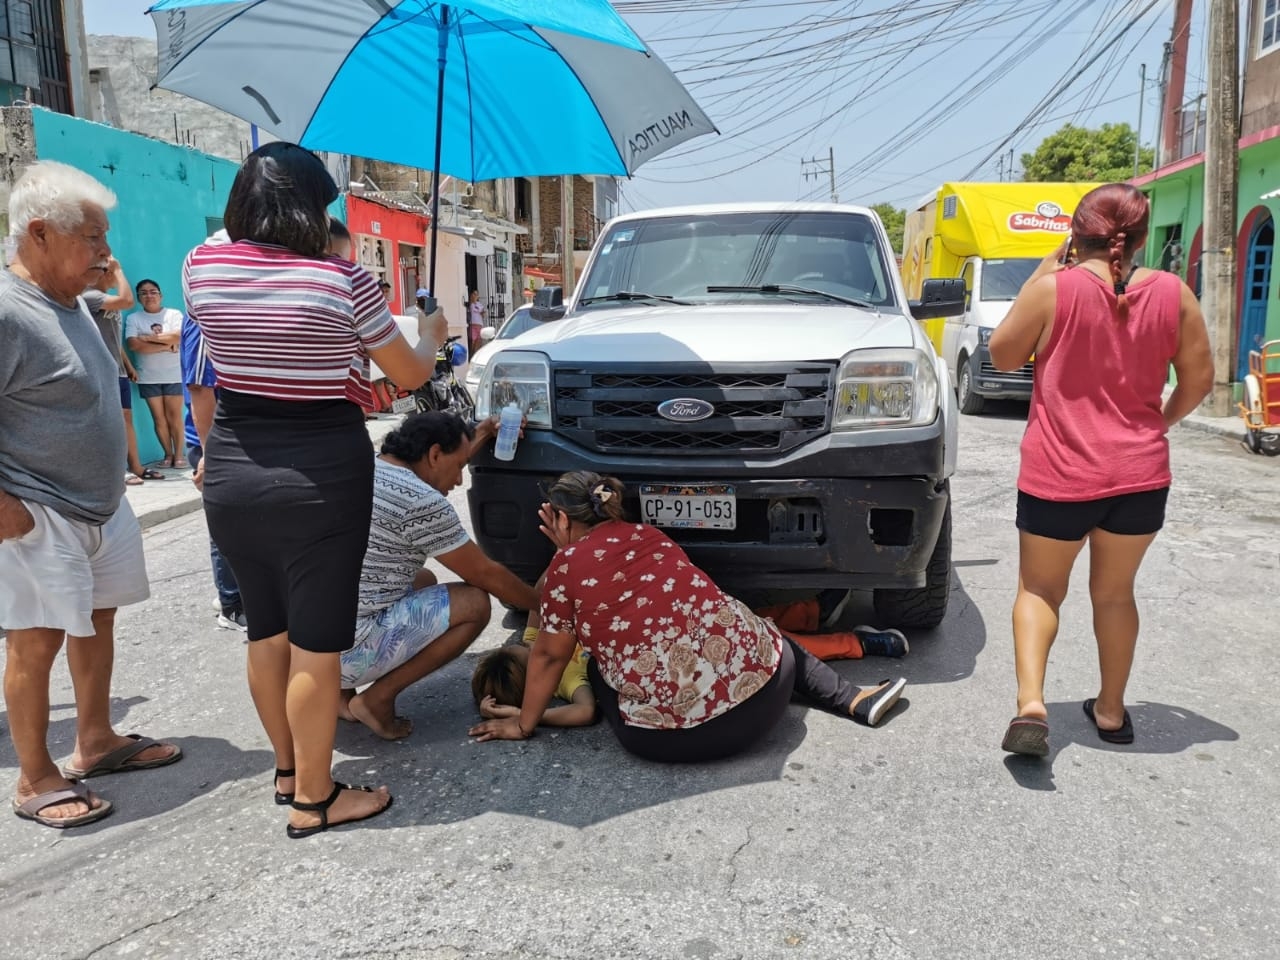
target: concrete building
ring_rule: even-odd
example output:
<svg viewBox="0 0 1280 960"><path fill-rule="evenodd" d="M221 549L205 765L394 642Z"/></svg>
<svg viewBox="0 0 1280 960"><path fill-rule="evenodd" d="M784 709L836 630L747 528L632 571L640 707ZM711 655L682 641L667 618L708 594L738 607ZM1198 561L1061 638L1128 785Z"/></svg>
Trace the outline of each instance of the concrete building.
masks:
<svg viewBox="0 0 1280 960"><path fill-rule="evenodd" d="M573 176L573 220L570 239L566 245L562 211L562 177L517 178L514 182L515 200L513 210L514 221L528 229L528 235L518 238L517 249L523 260L523 299L529 299L531 290L546 283L559 283L561 279L561 259L567 248L575 260L575 277L579 275L589 252L602 227L618 212L618 180L611 176Z"/></svg>
<svg viewBox="0 0 1280 960"><path fill-rule="evenodd" d="M86 118L171 143L193 147L205 153L238 162L251 150L252 135L250 124L208 105L169 91L151 88L156 80L157 56L155 39L95 35L86 38L88 91Z"/></svg>
<svg viewBox="0 0 1280 960"><path fill-rule="evenodd" d="M29 103L69 115L86 116L88 73L83 17L82 0L9 0L0 4L0 104Z"/></svg>
<svg viewBox="0 0 1280 960"><path fill-rule="evenodd" d="M1241 54L1244 61L1238 179L1236 256L1238 267L1234 362L1230 380L1240 382L1247 373L1248 352L1267 340L1280 339L1280 271L1272 270L1277 218L1280 212L1280 162L1280 6L1270 1L1252 0L1244 11L1247 41ZM1203 246L1204 153L1187 152L1152 173L1132 181L1149 196L1152 204L1151 232L1146 249L1147 265L1177 272L1198 293L1200 289L1200 259ZM1182 139L1183 151L1195 150L1203 144L1194 140Z"/></svg>

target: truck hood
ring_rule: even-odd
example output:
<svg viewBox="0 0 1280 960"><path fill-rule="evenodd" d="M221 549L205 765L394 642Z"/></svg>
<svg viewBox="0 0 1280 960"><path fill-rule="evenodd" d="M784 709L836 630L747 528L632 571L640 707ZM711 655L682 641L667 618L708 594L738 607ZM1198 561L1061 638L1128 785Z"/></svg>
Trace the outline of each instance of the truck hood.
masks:
<svg viewBox="0 0 1280 960"><path fill-rule="evenodd" d="M972 316L978 326L993 328L999 326L1009 312L1014 301L994 300L977 300L972 311Z"/></svg>
<svg viewBox="0 0 1280 960"><path fill-rule="evenodd" d="M544 325L502 345L504 350L527 349L546 353L556 362L582 363L606 361L649 362L709 361L717 363L837 360L852 349L922 345L922 335L914 320L898 312L879 313L837 304L794 304L777 302L700 305L621 306L590 309Z"/></svg>

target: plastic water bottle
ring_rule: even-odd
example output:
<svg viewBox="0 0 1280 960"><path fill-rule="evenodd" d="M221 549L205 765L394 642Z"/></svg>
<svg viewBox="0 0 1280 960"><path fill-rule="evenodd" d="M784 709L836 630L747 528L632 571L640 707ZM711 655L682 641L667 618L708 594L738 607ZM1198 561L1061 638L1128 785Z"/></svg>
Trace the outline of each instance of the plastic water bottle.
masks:
<svg viewBox="0 0 1280 960"><path fill-rule="evenodd" d="M496 438L494 454L496 459L507 461L513 460L523 419L523 413L518 405L514 402L510 402L500 412L499 430Z"/></svg>

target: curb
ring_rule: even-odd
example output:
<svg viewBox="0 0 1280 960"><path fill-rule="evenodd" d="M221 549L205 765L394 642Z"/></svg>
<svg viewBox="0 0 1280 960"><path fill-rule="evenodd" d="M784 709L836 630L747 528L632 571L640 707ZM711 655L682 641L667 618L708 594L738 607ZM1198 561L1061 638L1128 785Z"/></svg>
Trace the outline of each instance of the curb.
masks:
<svg viewBox="0 0 1280 960"><path fill-rule="evenodd" d="M1202 433L1221 436L1240 441L1245 440L1246 435L1243 421L1238 417L1209 417L1192 414L1178 423L1179 427Z"/></svg>
<svg viewBox="0 0 1280 960"><path fill-rule="evenodd" d="M144 510L136 515L140 526L144 530L168 521L173 520L200 510L202 504L200 496L197 492L195 495L179 502Z"/></svg>

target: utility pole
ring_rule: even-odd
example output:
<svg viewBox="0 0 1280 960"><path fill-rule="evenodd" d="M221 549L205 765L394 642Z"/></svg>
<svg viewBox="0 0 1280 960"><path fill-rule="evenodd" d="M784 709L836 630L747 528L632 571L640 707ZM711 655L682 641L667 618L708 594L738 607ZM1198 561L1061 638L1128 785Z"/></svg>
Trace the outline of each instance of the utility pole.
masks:
<svg viewBox="0 0 1280 960"><path fill-rule="evenodd" d="M561 176L561 249L562 289L566 300L572 293L575 283L574 244L574 187L572 175Z"/></svg>
<svg viewBox="0 0 1280 960"><path fill-rule="evenodd" d="M1238 0L1210 0L1207 29L1207 99L1202 270L1202 308L1208 321L1215 371L1214 388L1202 407L1210 416L1226 416L1230 414L1231 382L1236 360L1234 347L1236 274L1237 266L1235 257L1239 124L1238 101Z"/></svg>
<svg viewBox="0 0 1280 960"><path fill-rule="evenodd" d="M1140 156L1143 121L1143 112L1146 90L1146 64L1142 63L1140 67L1140 93L1138 105L1138 116L1135 134L1134 164L1133 173L1135 179L1140 175Z"/></svg>
<svg viewBox="0 0 1280 960"><path fill-rule="evenodd" d="M818 165L822 162L815 158L806 160L802 158L801 162L804 180L816 179L825 174L829 177L831 203L839 203L835 177L834 148L829 146L829 153L827 163L825 168ZM809 167L814 168L809 171Z"/></svg>

